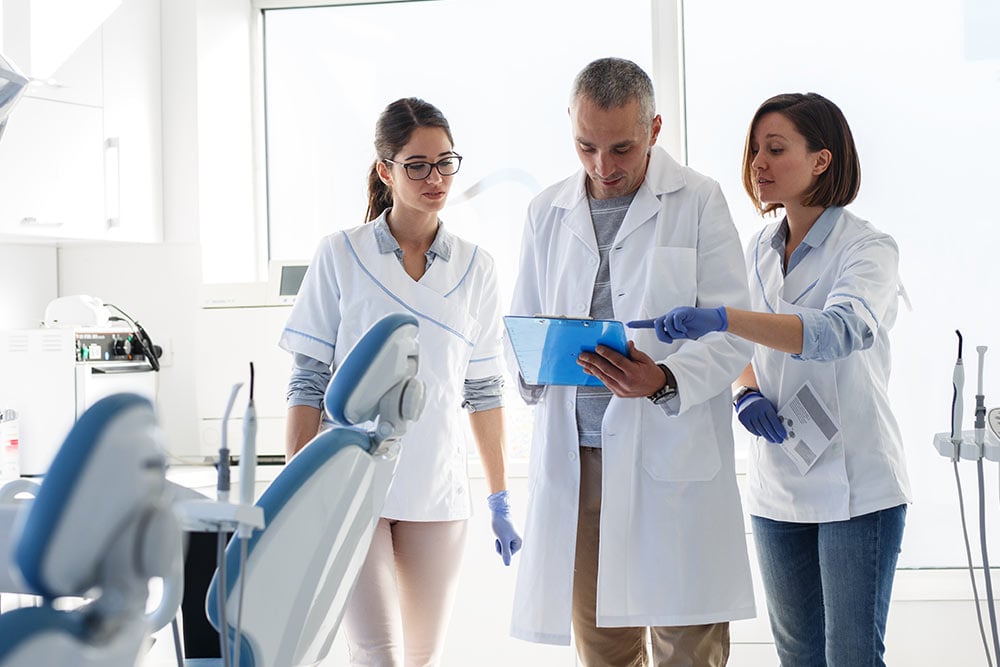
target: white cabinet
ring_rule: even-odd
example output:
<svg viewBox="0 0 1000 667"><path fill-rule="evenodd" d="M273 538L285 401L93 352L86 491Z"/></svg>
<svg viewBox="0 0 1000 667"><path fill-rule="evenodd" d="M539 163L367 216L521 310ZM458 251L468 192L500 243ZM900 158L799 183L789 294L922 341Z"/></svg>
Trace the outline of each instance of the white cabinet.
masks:
<svg viewBox="0 0 1000 667"><path fill-rule="evenodd" d="M104 51L103 68L104 117L107 237L112 240L162 242L162 161L160 0L125 0L102 26Z"/></svg>
<svg viewBox="0 0 1000 667"><path fill-rule="evenodd" d="M7 129L0 141L0 237L37 239L157 242L162 240L162 164L160 73L160 0L125 0L98 30L84 41L52 76L53 85L32 85L9 118ZM4 35L10 35L9 25L4 24Z"/></svg>
<svg viewBox="0 0 1000 667"><path fill-rule="evenodd" d="M103 117L102 108L28 97L23 97L10 119L0 145L0 233L47 238L95 238L101 234L104 214Z"/></svg>

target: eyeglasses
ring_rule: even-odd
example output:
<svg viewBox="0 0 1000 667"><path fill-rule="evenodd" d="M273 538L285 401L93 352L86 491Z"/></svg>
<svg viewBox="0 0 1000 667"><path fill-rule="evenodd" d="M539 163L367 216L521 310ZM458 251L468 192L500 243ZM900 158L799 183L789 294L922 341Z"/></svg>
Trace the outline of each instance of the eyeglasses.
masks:
<svg viewBox="0 0 1000 667"><path fill-rule="evenodd" d="M401 165L404 168L409 179L414 180L424 180L430 176L432 168L436 168L438 172L441 176L450 176L456 174L459 170L462 160L462 156L456 154L445 158L434 163L422 161L418 162L399 162L388 159L382 160L386 163Z"/></svg>

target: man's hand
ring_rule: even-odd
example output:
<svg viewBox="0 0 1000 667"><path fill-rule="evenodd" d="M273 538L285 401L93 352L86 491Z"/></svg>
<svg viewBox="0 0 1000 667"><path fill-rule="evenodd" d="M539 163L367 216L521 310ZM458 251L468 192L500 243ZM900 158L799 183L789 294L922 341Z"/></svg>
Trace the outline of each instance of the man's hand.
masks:
<svg viewBox="0 0 1000 667"><path fill-rule="evenodd" d="M601 345L593 353L585 352L580 353L577 362L585 372L601 380L614 395L625 398L647 397L662 388L667 380L663 371L651 357L635 347L634 342L628 341L628 356L623 355L611 348Z"/></svg>

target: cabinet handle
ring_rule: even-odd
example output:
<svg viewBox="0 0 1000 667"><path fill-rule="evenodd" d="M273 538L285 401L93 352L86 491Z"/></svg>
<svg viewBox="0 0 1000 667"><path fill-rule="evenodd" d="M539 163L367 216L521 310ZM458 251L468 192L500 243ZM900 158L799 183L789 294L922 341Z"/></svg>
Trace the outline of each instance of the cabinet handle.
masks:
<svg viewBox="0 0 1000 667"><path fill-rule="evenodd" d="M106 225L108 229L120 227L120 139L116 137L110 137L104 140L105 196L105 203Z"/></svg>
<svg viewBox="0 0 1000 667"><path fill-rule="evenodd" d="M56 228L62 226L63 222L49 221L39 221L33 217L25 217L20 222L21 226L37 228Z"/></svg>

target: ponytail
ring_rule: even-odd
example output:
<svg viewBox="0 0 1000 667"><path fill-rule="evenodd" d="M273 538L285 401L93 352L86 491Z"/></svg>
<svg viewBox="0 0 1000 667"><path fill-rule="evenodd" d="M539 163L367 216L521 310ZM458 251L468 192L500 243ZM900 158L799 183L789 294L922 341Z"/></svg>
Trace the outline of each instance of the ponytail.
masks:
<svg viewBox="0 0 1000 667"><path fill-rule="evenodd" d="M375 219L383 213L386 209L391 207L393 203L392 190L380 179L377 169L378 159L372 164L368 178L368 203L365 222L369 222Z"/></svg>

